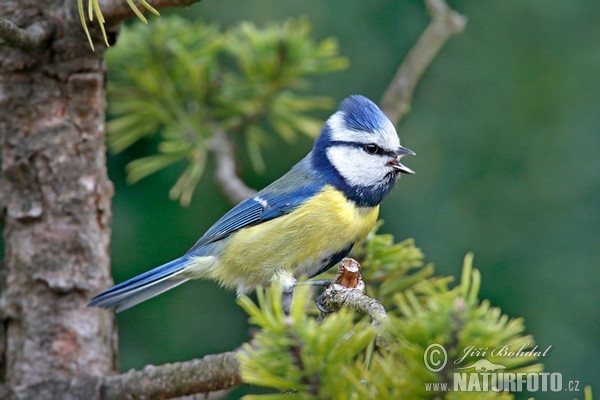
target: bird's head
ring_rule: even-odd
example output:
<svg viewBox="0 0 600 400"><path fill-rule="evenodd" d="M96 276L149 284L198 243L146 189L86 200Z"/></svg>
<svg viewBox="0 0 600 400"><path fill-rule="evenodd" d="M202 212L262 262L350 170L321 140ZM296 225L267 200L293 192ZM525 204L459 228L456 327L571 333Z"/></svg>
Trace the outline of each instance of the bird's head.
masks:
<svg viewBox="0 0 600 400"><path fill-rule="evenodd" d="M372 206L379 203L393 187L401 173L414 174L414 171L399 162L404 155L416 155L413 151L401 146L394 126L378 107L371 100L359 95L353 95L344 100L337 111L326 122L313 150L315 167L321 171L334 185L345 192L347 196L359 204Z"/></svg>

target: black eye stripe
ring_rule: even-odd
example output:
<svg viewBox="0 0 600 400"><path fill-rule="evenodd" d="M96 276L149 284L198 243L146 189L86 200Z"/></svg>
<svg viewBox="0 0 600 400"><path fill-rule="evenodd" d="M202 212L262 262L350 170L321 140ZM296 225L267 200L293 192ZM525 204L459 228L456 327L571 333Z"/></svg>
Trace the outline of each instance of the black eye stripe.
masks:
<svg viewBox="0 0 600 400"><path fill-rule="evenodd" d="M357 148L362 149L366 151L365 147L375 143L360 143L345 141L331 141L331 146L343 146ZM395 152L390 150L386 150L376 145L378 149L374 154L387 156L394 157L396 156Z"/></svg>

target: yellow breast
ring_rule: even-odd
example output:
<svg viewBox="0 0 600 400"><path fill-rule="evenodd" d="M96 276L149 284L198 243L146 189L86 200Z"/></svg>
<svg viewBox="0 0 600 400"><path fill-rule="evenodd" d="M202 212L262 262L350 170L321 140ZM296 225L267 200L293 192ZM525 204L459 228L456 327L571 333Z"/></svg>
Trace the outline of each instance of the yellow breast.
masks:
<svg viewBox="0 0 600 400"><path fill-rule="evenodd" d="M275 275L283 272L295 277L315 273L323 258L338 253L350 244L362 241L373 227L377 219L379 207L358 207L341 193L327 185L325 189L310 199L291 213L252 227L242 229L231 236L222 251L218 261L208 273L209 277L219 281L225 286L236 287L240 293L248 291L260 284L268 284Z"/></svg>

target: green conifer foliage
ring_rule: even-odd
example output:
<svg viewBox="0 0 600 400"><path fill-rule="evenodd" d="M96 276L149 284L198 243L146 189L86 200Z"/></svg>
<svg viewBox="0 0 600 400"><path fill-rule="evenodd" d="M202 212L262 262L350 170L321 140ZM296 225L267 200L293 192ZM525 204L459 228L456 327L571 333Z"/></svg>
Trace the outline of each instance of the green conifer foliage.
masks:
<svg viewBox="0 0 600 400"><path fill-rule="evenodd" d="M173 16L156 19L150 26L139 23L123 27L118 45L106 52L109 70L108 102L109 120L107 125L109 149L120 152L144 137L160 135L157 153L134 160L127 167L129 182L135 182L175 163L182 163L185 169L170 191L170 197L188 205L206 166L207 155L217 132L244 144L254 168L259 171L265 170L261 149L275 134L292 143L298 133L314 137L320 132L322 121L306 114L312 110L333 108L334 102L326 97L300 94L310 88L308 77L346 68L347 60L337 55L337 43L332 38L317 42L310 38L310 24L302 18L260 28L250 23L243 23L227 31L222 31L215 25L188 21L180 17Z"/></svg>
<svg viewBox="0 0 600 400"><path fill-rule="evenodd" d="M543 369L534 356L520 357L493 357L490 350L506 346L512 350L523 348L532 349L535 344L532 337L524 334L523 319L511 319L489 303L478 299L480 273L472 267L472 254L465 257L461 283L451 286L452 278L433 277L433 265L423 263L423 255L410 239L396 244L391 235L378 235L374 231L353 256L362 261L366 292L384 305L388 314L388 321L380 325L371 323L369 318L344 309L320 320L314 305L307 300L310 296L307 288L301 285L295 295L291 314L287 317L281 308L280 294L276 288L259 291L258 306L248 298L241 298L240 303L260 330L240 357L243 378L247 383L279 390L280 394L252 395L247 399L404 399L440 397L452 399L513 398L513 394L489 390L484 392L436 392L426 388L428 383L446 383L453 388L453 373L483 358L493 363L506 366L505 372L539 372ZM424 357L427 347L435 342L446 349L448 363L437 373L428 369ZM487 350L485 357L474 355L461 359L469 346Z"/></svg>

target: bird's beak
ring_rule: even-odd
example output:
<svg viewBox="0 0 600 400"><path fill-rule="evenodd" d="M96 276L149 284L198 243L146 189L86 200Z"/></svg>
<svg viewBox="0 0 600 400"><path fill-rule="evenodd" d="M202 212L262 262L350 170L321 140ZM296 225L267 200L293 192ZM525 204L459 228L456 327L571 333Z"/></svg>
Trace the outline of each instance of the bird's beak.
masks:
<svg viewBox="0 0 600 400"><path fill-rule="evenodd" d="M395 153L396 157L389 162L390 166L402 173L411 174L416 174L413 170L403 165L399 161L403 156L408 155L417 155L412 150L402 147L400 147Z"/></svg>

